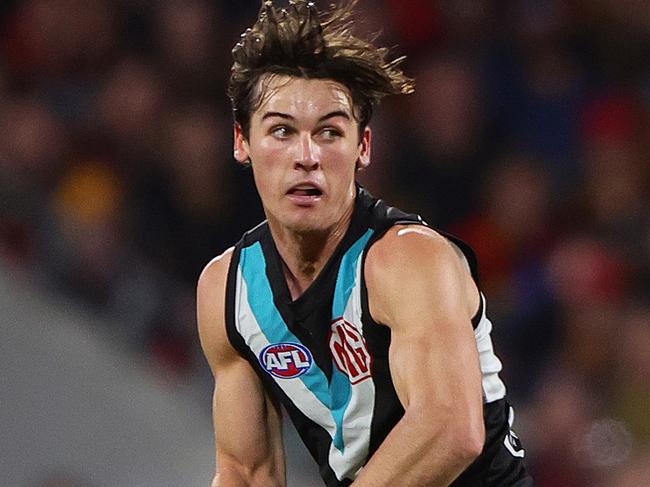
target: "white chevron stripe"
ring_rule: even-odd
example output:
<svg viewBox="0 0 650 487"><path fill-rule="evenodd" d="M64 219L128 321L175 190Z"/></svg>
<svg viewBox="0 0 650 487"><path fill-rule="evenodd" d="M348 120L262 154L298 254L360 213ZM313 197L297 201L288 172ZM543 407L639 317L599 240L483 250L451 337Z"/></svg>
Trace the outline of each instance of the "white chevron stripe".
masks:
<svg viewBox="0 0 650 487"><path fill-rule="evenodd" d="M332 455L332 450L330 450L330 464L334 468L334 463L343 460L342 464L336 466L347 472L347 478L355 479L367 458L369 450L370 432L373 416L375 397L375 381L371 378L351 385L351 398L344 415L343 425L344 425L343 435L345 447L345 458L338 459ZM358 331L363 335L363 326L361 320L361 267L362 258L360 257L357 263L355 285L345 309L344 319L350 323L354 324Z"/></svg>

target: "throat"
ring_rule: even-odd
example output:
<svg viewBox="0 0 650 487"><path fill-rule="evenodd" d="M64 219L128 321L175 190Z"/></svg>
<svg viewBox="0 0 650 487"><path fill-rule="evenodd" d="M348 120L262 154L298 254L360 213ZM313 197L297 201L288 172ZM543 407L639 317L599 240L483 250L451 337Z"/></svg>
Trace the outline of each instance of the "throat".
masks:
<svg viewBox="0 0 650 487"><path fill-rule="evenodd" d="M315 281L330 259L343 239L350 225L354 204L351 204L334 226L324 230L317 230L296 232L280 225L270 217L268 221L272 237L282 262L283 273L293 300L299 298L311 285Z"/></svg>
<svg viewBox="0 0 650 487"><path fill-rule="evenodd" d="M292 242L293 245L279 245L278 250L282 258L284 276L290 292L292 300L298 299L311 285L316 279L325 266L332 255L340 238L335 241L326 238L324 239L312 239Z"/></svg>
<svg viewBox="0 0 650 487"><path fill-rule="evenodd" d="M284 265L283 267L285 278L292 300L294 301L301 297L316 279L317 274L315 266L307 266L298 273L296 274L292 273L288 266Z"/></svg>

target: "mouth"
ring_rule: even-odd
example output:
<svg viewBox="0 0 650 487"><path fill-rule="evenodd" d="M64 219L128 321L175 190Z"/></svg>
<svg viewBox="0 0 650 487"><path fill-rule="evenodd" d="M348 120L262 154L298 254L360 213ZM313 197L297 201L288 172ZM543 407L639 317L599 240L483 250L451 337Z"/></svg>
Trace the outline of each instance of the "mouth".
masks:
<svg viewBox="0 0 650 487"><path fill-rule="evenodd" d="M323 195L323 191L320 186L314 183L301 183L290 188L287 192L287 196L294 202L302 206L308 206L319 200Z"/></svg>

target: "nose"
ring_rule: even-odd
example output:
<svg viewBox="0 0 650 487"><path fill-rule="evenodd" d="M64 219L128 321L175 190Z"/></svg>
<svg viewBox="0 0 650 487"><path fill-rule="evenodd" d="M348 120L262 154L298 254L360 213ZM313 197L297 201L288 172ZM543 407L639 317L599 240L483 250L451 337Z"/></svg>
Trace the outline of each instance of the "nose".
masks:
<svg viewBox="0 0 650 487"><path fill-rule="evenodd" d="M299 145L297 153L297 157L294 165L294 169L298 169L310 171L320 168L320 151L318 146L311 137L311 134L305 133L300 136L299 141Z"/></svg>

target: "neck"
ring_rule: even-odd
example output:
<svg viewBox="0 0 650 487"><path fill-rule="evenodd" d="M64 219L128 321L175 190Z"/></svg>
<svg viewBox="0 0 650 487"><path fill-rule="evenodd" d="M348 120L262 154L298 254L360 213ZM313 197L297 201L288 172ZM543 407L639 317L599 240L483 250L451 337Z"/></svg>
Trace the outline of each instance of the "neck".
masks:
<svg viewBox="0 0 650 487"><path fill-rule="evenodd" d="M353 203L332 228L324 230L298 232L272 224L269 218L269 227L275 243L282 260L284 274L293 300L301 296L316 278L325 266L344 236L350 224L354 207Z"/></svg>

